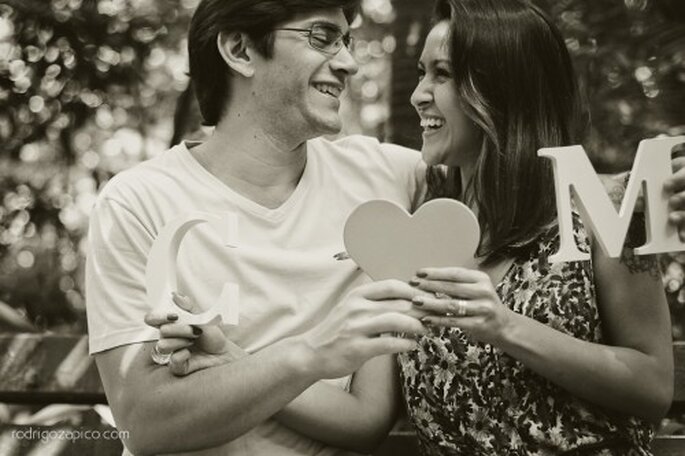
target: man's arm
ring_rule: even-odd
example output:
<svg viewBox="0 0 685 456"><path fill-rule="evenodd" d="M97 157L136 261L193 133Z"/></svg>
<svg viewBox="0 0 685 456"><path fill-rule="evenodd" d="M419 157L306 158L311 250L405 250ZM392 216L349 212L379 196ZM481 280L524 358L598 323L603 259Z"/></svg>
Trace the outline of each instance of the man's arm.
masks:
<svg viewBox="0 0 685 456"><path fill-rule="evenodd" d="M140 455L197 450L217 446L234 439L268 418L317 380L318 373L312 369L311 353L300 341L284 341L233 363L198 372L191 377L179 378L173 376L168 369L160 369L150 361L150 352L154 343L135 344L117 348L96 355L96 361L118 429L129 431L130 439L124 443L133 454Z"/></svg>
<svg viewBox="0 0 685 456"><path fill-rule="evenodd" d="M322 381L315 383L273 416L279 423L303 435L328 445L360 453L370 453L385 439L396 419L401 400L396 363L393 356L380 356L370 360L355 373L348 392L336 386ZM191 335L193 329L189 325L165 324L160 327L164 337L157 343L162 353L174 353L168 369L175 375L184 377L204 369L210 369L216 366L235 362L249 354L227 339L218 326L205 326L202 336ZM167 370L162 365L158 368Z"/></svg>
<svg viewBox="0 0 685 456"><path fill-rule="evenodd" d="M119 428L130 432L127 447L136 454L148 454L197 450L220 445L236 438L270 417L319 379L342 377L358 370L366 361L379 355L395 353L412 349L416 342L398 337L376 337L383 332L421 334L426 331L419 321L408 314L412 312L410 300L420 292L400 281L385 281L365 285L353 290L322 322L307 333L283 341L227 364L218 365L183 378L174 377L168 369L152 364L150 353L154 343L128 345L98 354L96 358L106 392Z"/></svg>
<svg viewBox="0 0 685 456"><path fill-rule="evenodd" d="M401 392L399 387L397 363L393 356L388 355L375 358L369 361L354 374L350 392L344 391L334 386L321 382L314 384L274 416L281 424L313 439L321 441L329 445L365 454L373 452L385 439L397 419L401 404Z"/></svg>
<svg viewBox="0 0 685 456"><path fill-rule="evenodd" d="M329 445L361 453L370 453L384 440L395 421L401 400L396 363L393 356L380 356L370 360L354 374L348 392L326 382L316 382L272 417L276 420L301 434ZM185 376L197 371L232 362L250 355L228 339L219 326L211 325L203 326L201 332L189 325L177 323L174 316L171 320L150 315L145 319L149 325L159 328L161 337L157 344L161 353L172 353L169 368L174 375ZM173 299L179 307L191 313L197 313L203 311L196 303L183 295L175 293ZM415 317L423 316L424 312L415 312Z"/></svg>

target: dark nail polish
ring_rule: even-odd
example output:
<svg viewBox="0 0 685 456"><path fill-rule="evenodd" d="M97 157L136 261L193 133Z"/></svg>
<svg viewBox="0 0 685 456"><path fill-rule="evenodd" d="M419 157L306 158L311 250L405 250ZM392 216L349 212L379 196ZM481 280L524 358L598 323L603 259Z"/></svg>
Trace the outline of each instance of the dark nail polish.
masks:
<svg viewBox="0 0 685 456"><path fill-rule="evenodd" d="M200 328L195 326L192 326L192 331L195 336L198 336L202 334L203 332L204 331Z"/></svg>
<svg viewBox="0 0 685 456"><path fill-rule="evenodd" d="M171 313L173 314L167 314L167 320L170 321L177 321L179 318L180 317L176 314Z"/></svg>
<svg viewBox="0 0 685 456"><path fill-rule="evenodd" d="M410 279L408 283L412 286L418 286L420 282L419 281L415 279Z"/></svg>
<svg viewBox="0 0 685 456"><path fill-rule="evenodd" d="M412 299L413 306L414 305L419 307L424 305L424 303L421 297L416 297Z"/></svg>
<svg viewBox="0 0 685 456"><path fill-rule="evenodd" d="M416 273L417 277L422 278L423 278L427 277L427 273L422 271L420 271Z"/></svg>

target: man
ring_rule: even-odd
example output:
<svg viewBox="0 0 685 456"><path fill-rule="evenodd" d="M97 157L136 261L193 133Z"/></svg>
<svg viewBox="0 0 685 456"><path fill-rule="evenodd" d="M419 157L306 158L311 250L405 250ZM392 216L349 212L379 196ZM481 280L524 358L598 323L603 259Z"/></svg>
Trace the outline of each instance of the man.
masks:
<svg viewBox="0 0 685 456"><path fill-rule="evenodd" d="M204 451L200 454L272 455L337 454L336 447L367 453L384 437L392 423L397 396L391 354L413 348L413 342L397 337L375 337L383 333L421 334L424 330L409 302L418 292L406 284L390 281L370 285L352 263L334 261L333 255L343 250L342 229L345 219L359 203L376 198L389 199L410 210L419 198L422 186L418 153L357 136L330 143L317 137L340 131L339 98L347 78L358 70L348 48L349 23L357 2L352 0L203 0L195 13L189 33L190 69L206 125L217 125L213 136L203 144L182 144L152 160L116 176L101 193L91 220L87 286L90 343L119 429L130 432L125 445L134 454ZM236 214L240 233L237 249L225 249L216 235L203 225L195 228L185 237L178 259L179 290L204 309L215 302L225 281L236 282L240 288L240 325L224 328L229 339L244 349L233 361L177 379L161 364L171 347L157 345L158 331L145 325L145 265L150 248L159 231L170 221L190 211ZM329 399L342 408L326 407Z"/></svg>
<svg viewBox="0 0 685 456"><path fill-rule="evenodd" d="M125 445L134 455L207 450L201 454L262 455L337 454L336 446L368 453L390 429L398 392L392 381L392 354L414 348L414 342L397 336L376 337L383 333L419 334L425 332L409 301L420 292L397 280L370 284L351 262L336 261L333 256L342 250L342 228L349 213L362 201L383 197L410 209L420 190L419 154L397 146L383 145L369 138L351 137L334 143L316 137L340 131L339 97L357 66L349 51L349 24L357 4L352 0L204 0L194 15L189 34L190 68L205 123L216 126L213 136L203 144L182 144L113 178L101 193L91 219L86 283L90 342L118 428L130 433ZM207 225L193 228L184 239L178 258L178 289L204 309L216 302L224 282L236 282L240 289L240 325L225 328L228 338L250 353L236 361L180 379L151 361L151 354L162 364L155 329L145 325L145 266L150 247L160 230L171 220L194 211L236 214L240 235L237 249L226 249ZM362 416L320 407L328 398L342 395L352 409L366 407Z"/></svg>

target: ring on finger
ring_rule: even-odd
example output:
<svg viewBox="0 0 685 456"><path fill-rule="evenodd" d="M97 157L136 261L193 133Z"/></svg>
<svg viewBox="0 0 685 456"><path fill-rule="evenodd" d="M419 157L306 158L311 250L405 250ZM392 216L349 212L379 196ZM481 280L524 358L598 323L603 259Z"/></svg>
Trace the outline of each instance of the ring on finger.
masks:
<svg viewBox="0 0 685 456"><path fill-rule="evenodd" d="M457 301L456 299L456 315L460 317L464 317L467 316L467 305L466 301L462 299L458 299Z"/></svg>
<svg viewBox="0 0 685 456"><path fill-rule="evenodd" d="M166 354L160 352L157 344L155 344L151 352L151 358L154 363L158 365L165 365L169 364L172 354L170 353Z"/></svg>

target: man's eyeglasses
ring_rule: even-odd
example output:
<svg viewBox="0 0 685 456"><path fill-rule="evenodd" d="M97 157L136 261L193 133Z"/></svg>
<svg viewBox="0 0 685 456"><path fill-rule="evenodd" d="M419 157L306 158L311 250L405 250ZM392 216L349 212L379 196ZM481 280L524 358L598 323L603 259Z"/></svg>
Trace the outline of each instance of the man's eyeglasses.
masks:
<svg viewBox="0 0 685 456"><path fill-rule="evenodd" d="M353 42L353 38L349 32L344 34L338 29L329 25L319 24L313 24L310 29L292 28L278 28L274 30L293 31L308 34L308 43L312 48L321 52L332 56L337 54L341 50L344 45L350 51Z"/></svg>

